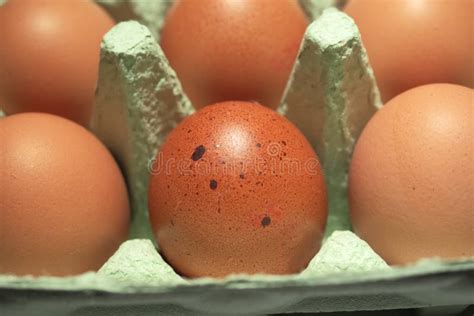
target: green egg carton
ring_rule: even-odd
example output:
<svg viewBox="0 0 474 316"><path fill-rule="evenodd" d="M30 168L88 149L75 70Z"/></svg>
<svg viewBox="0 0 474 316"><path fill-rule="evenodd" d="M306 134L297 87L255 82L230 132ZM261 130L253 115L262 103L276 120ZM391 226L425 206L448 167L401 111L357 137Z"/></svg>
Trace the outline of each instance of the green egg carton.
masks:
<svg viewBox="0 0 474 316"><path fill-rule="evenodd" d="M105 35L102 44L99 78L91 129L107 146L114 155L123 170L131 196L132 224L130 237L98 271L70 277L39 277L0 275L0 315L206 315L210 314L221 315L388 310L392 309L457 306L457 310L474 302L474 260L470 258L452 261L430 258L405 267L390 267L366 243L351 232L346 194L348 168L352 151L358 136L369 119L381 106L380 96L357 27L349 17L335 8L332 0L300 0L304 10L313 21L307 29L292 73L280 105L277 111L292 121L304 134L317 151L325 172L329 197L329 214L326 235L322 248L304 271L296 275L232 275L222 279L205 278L189 280L177 275L162 258L156 248L148 220L147 199L149 165L166 136L180 121L194 111L177 78L157 42L162 21L171 1L123 0L101 0L100 4L120 22Z"/></svg>

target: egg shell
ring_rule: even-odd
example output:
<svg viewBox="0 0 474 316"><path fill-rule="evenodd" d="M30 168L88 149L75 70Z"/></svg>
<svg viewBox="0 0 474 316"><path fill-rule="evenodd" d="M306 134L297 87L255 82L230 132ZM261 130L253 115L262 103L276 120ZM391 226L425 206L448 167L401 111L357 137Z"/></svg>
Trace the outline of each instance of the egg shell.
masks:
<svg viewBox="0 0 474 316"><path fill-rule="evenodd" d="M74 0L70 1L54 0L13 0L0 7L0 105L6 114L25 112L46 112L62 116L84 125L89 123L98 73L100 43L103 36L115 23L100 7L90 1Z"/></svg>
<svg viewBox="0 0 474 316"><path fill-rule="evenodd" d="M367 50L370 62L374 70L383 101L385 102L407 90L421 85L433 83L452 83L474 88L474 60L473 56L474 38L474 4L472 0L393 0L389 1L371 0L349 0L344 10L348 14L354 18L360 30L363 42Z"/></svg>
<svg viewBox="0 0 474 316"><path fill-rule="evenodd" d="M296 58L301 41L308 22L298 2L294 0L238 0L182 0L176 2L167 15L161 34L161 44L165 53L195 108L199 108L212 103L232 100L257 101L272 108L277 107Z"/></svg>
<svg viewBox="0 0 474 316"><path fill-rule="evenodd" d="M408 264L421 258L438 256L448 258L474 256L474 175L473 152L474 145L473 90L465 87L447 84L431 84L412 89L391 100L370 120L357 143L351 165L349 181L349 196L351 220L355 231L380 255L390 264Z"/></svg>
<svg viewBox="0 0 474 316"><path fill-rule="evenodd" d="M117 249L127 237L129 222L128 196L124 180L116 163L105 147L86 129L70 121L53 115L36 113L26 113L9 116L0 120L0 179L1 183L0 224L0 274L35 275L54 275L59 276L77 274L90 270L97 270Z"/></svg>
<svg viewBox="0 0 474 316"><path fill-rule="evenodd" d="M153 164L151 171L149 198L150 219L162 254L175 270L188 277L211 276L221 277L233 273L251 273L289 274L298 272L305 268L320 247L327 215L326 191L322 171L315 153L302 134L287 120L275 112L260 105L244 102L226 102L208 106L187 118L171 132Z"/></svg>

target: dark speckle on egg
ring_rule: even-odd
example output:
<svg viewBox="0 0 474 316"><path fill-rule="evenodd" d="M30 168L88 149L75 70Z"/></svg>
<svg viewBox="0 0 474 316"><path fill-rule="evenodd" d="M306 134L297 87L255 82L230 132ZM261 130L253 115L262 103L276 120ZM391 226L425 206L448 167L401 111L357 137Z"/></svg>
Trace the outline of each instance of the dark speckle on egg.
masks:
<svg viewBox="0 0 474 316"><path fill-rule="evenodd" d="M261 225L264 229L267 226L269 226L271 222L271 218L268 216L266 216L262 218L261 223Z"/></svg>
<svg viewBox="0 0 474 316"><path fill-rule="evenodd" d="M196 147L191 157L193 161L197 161L197 160L201 159L204 154L206 150L206 149L203 145L199 145L201 146Z"/></svg>
<svg viewBox="0 0 474 316"><path fill-rule="evenodd" d="M217 186L218 184L216 180L212 179L210 182L210 188L213 190L217 189Z"/></svg>

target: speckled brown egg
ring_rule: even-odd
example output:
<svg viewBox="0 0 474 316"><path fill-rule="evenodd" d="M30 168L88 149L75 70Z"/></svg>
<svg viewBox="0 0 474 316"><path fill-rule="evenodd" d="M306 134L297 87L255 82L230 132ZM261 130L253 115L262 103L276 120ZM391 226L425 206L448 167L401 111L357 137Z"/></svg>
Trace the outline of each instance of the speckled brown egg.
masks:
<svg viewBox="0 0 474 316"><path fill-rule="evenodd" d="M129 208L127 190L119 168L111 155L102 143L83 127L63 118L49 114L31 113L11 115L0 120L0 274L35 275L52 275L59 276L76 274L99 269L127 237L129 224Z"/></svg>
<svg viewBox="0 0 474 316"><path fill-rule="evenodd" d="M149 207L151 223L162 254L175 270L187 277L215 276L220 277L233 273L247 273L290 274L303 270L320 247L326 220L327 210L326 191L322 171L315 152L301 133L288 120L271 110L255 103L239 102L225 102L208 106L183 121L169 136L159 152L153 165L149 191Z"/></svg>

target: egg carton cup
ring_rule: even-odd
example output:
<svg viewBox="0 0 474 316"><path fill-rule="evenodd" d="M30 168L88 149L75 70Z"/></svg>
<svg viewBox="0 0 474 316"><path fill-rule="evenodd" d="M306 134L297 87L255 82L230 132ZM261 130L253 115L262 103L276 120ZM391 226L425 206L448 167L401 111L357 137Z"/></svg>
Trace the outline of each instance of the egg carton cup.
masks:
<svg viewBox="0 0 474 316"><path fill-rule="evenodd" d="M369 119L381 106L380 96L357 28L351 18L334 8L335 2L315 0L301 1L306 13L314 20L308 27L278 111L292 121L304 134L317 151L324 169L329 195L329 213L326 237L322 247L303 272L296 275L232 275L222 279L203 278L190 280L182 278L162 259L153 240L148 217L147 200L149 165L168 133L184 118L195 112L178 79L157 42L162 20L171 1L128 1L102 0L101 4L118 20L137 20L119 23L105 35L102 43L99 78L91 129L106 145L116 158L127 180L132 210L131 236L98 271L70 277L23 277L0 275L0 306L7 312L34 315L74 313L72 315L108 314L127 315L131 313L176 315L223 314L246 314L372 310L440 306L463 306L474 303L474 263L472 259L445 261L433 258L405 267L390 267L367 244L350 231L346 193L348 168L351 154L358 136Z"/></svg>

